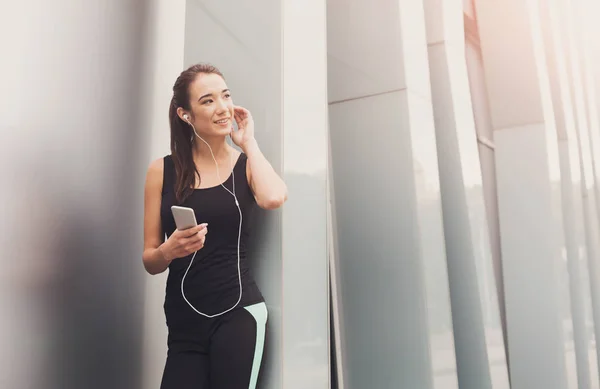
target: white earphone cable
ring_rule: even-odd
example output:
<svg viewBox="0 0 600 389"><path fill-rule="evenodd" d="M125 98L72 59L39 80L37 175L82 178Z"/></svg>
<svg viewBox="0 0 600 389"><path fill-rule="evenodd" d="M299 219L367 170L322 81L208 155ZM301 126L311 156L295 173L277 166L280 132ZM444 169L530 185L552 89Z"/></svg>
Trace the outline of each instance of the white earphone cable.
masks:
<svg viewBox="0 0 600 389"><path fill-rule="evenodd" d="M235 192L235 179L234 166L232 161L233 153L231 156L230 161L233 183L233 191L231 191L225 186L220 177L218 164L210 146L203 138L199 136L191 122L186 118L187 121L193 129L195 135L207 145L209 149L216 166L217 176L221 186L232 195L239 212L240 220L238 232L237 251L237 262L239 286L239 296L237 301L233 306L226 310L217 314L209 315L199 311L187 299L184 292L184 281L193 263L195 257L198 251L194 252L187 269L182 279L181 288L182 295L184 299L193 310L204 317L211 318L219 316L232 310L238 305L242 297L242 287L240 263L240 246L242 226L242 212L237 198Z"/></svg>

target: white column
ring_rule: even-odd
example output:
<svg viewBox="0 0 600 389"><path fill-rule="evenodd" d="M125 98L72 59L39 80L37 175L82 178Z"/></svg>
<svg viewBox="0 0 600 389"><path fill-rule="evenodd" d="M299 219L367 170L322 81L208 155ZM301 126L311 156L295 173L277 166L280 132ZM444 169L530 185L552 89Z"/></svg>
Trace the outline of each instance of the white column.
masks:
<svg viewBox="0 0 600 389"><path fill-rule="evenodd" d="M0 14L0 53L2 60L0 75L0 174L2 178L0 236L2 271L0 275L0 345L0 386L7 388L138 388L142 386L140 373L144 270L141 262L142 198L145 162L141 142L145 134L138 121L141 61L142 33L147 8L145 2L116 0L101 2L35 1L2 3Z"/></svg>
<svg viewBox="0 0 600 389"><path fill-rule="evenodd" d="M596 211L600 222L600 113L599 84L600 72L597 68L600 66L600 61L594 62L596 55L600 55L600 46L598 43L598 38L600 30L597 25L597 19L600 15L600 6L596 1L590 0L578 0L571 3L575 11L575 20L579 21L576 26L578 40L579 42L579 59L581 63L583 86L585 90L586 107L589 129L589 144L591 155L592 169L594 182L595 202Z"/></svg>
<svg viewBox="0 0 600 389"><path fill-rule="evenodd" d="M565 49L567 53L571 90L571 97L573 101L577 134L582 184L581 188L588 260L594 318L596 339L600 339L600 235L597 204L596 200L593 156L591 152L590 125L586 104L586 92L584 68L582 57L581 24L578 16L577 7L571 2L564 0L561 3L561 11L564 16L563 22L565 39ZM597 365L600 366L600 358L597 358Z"/></svg>
<svg viewBox="0 0 600 389"><path fill-rule="evenodd" d="M567 353L565 335L571 318L565 302L568 298L566 262L561 253L564 237L561 218L560 172L556 131L539 17L538 1L508 0L501 3L478 0L477 12L496 148L496 160L503 268L504 274L511 383L513 389L545 388L552 389L577 388L576 374L568 374L567 366L574 366L573 356Z"/></svg>
<svg viewBox="0 0 600 389"><path fill-rule="evenodd" d="M541 3L542 24L544 32L546 53L558 140L561 171L563 222L565 237L565 246L568 262L570 281L570 299L573 318L573 333L579 389L599 388L598 375L595 359L596 346L593 342L593 312L591 304L591 293L588 272L588 260L586 248L580 158L575 117L572 100L568 61L568 54L565 49L565 43L569 41L564 14L561 10L562 5L560 0L552 0L546 3ZM592 322L592 328L588 323Z"/></svg>
<svg viewBox="0 0 600 389"><path fill-rule="evenodd" d="M587 121L588 131L587 137L588 141L581 146L587 148L590 156L588 161L591 174L587 178L587 187L591 188L592 206L595 210L597 217L596 224L600 225L600 119L598 109L600 109L597 98L598 94L592 60L593 56L593 47L592 42L598 39L595 29L589 24L593 23L596 24L596 19L590 20L592 15L599 16L593 11L600 11L600 7L597 7L595 3L588 0L579 0L570 4L574 11L573 19L581 22L576 24L573 30L577 42L582 82L582 87L584 91L585 108ZM596 237L600 240L600 235Z"/></svg>
<svg viewBox="0 0 600 389"><path fill-rule="evenodd" d="M337 245L341 326L345 387L351 389L394 387L427 389L458 388L442 221L438 166L428 66L423 2L412 0L378 2L377 6L361 0L329 0L328 5L328 55L330 122Z"/></svg>
<svg viewBox="0 0 600 389"><path fill-rule="evenodd" d="M459 384L461 389L509 389L509 382L498 302L484 201L477 140L466 65L463 8L462 0L427 0L425 4L429 53L429 63L435 120L447 254Z"/></svg>
<svg viewBox="0 0 600 389"><path fill-rule="evenodd" d="M282 291L283 311L282 355L283 361L283 388L298 389L330 389L329 340L329 295L327 223L328 115L327 99L326 0L307 0L299 1L287 0L283 3L282 24L283 35L282 76L283 126L280 130L282 135L282 172L290 191L290 199L283 212L281 227L282 231L283 279Z"/></svg>
<svg viewBox="0 0 600 389"><path fill-rule="evenodd" d="M143 59L140 121L146 135L139 140L146 145L146 168L151 161L170 154L170 133L168 117L168 111L171 100L173 84L183 68L185 22L185 0L153 0L150 4L146 32L145 55ZM142 367L144 388L156 387L160 384L167 354L167 332L163 307L166 282L168 271L157 276L146 276L143 330L143 362Z"/></svg>

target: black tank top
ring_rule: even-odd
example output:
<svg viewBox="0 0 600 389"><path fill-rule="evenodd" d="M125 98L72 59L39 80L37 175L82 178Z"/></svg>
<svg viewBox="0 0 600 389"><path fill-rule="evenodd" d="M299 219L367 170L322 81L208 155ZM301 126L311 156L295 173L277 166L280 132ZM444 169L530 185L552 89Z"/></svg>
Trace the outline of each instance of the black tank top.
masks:
<svg viewBox="0 0 600 389"><path fill-rule="evenodd" d="M171 211L171 205L178 205L194 209L198 224L208 222L208 231L204 247L198 251L184 282L184 290L186 298L196 309L208 315L212 315L227 310L237 302L240 293L237 262L237 251L239 224L239 212L232 195L220 185L208 188L197 189L181 204L177 204L175 196L175 168L171 155L164 157L164 169L161 211L162 229L169 237L177 228ZM247 156L243 152L234 165L235 185L235 192L243 215L240 245L240 264L242 283L242 297L238 308L264 301L261 293L250 273L246 254L252 217L257 205L247 180L246 171ZM181 280L193 256L174 259L169 267L164 308L168 326L186 327L193 326L196 321L207 319L194 311L183 298L181 291ZM233 192L233 174L222 184Z"/></svg>

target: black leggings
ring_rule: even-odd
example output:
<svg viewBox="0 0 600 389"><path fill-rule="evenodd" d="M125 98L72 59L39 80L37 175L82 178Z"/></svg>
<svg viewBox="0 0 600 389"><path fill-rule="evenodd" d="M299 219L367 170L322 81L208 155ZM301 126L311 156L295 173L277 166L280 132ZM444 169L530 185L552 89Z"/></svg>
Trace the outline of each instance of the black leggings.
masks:
<svg viewBox="0 0 600 389"><path fill-rule="evenodd" d="M160 389L255 389L263 353L267 315L267 310L264 302L246 307L235 309L223 315L207 320L207 327L196 331L174 331L170 329L168 343L169 349Z"/></svg>

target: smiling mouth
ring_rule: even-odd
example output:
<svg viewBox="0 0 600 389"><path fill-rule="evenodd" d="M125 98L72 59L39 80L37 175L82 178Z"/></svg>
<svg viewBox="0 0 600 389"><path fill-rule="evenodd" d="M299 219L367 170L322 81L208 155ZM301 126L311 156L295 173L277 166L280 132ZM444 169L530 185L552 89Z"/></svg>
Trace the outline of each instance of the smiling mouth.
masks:
<svg viewBox="0 0 600 389"><path fill-rule="evenodd" d="M229 118L225 118L227 119L222 119L215 122L217 124L226 124L229 120Z"/></svg>

